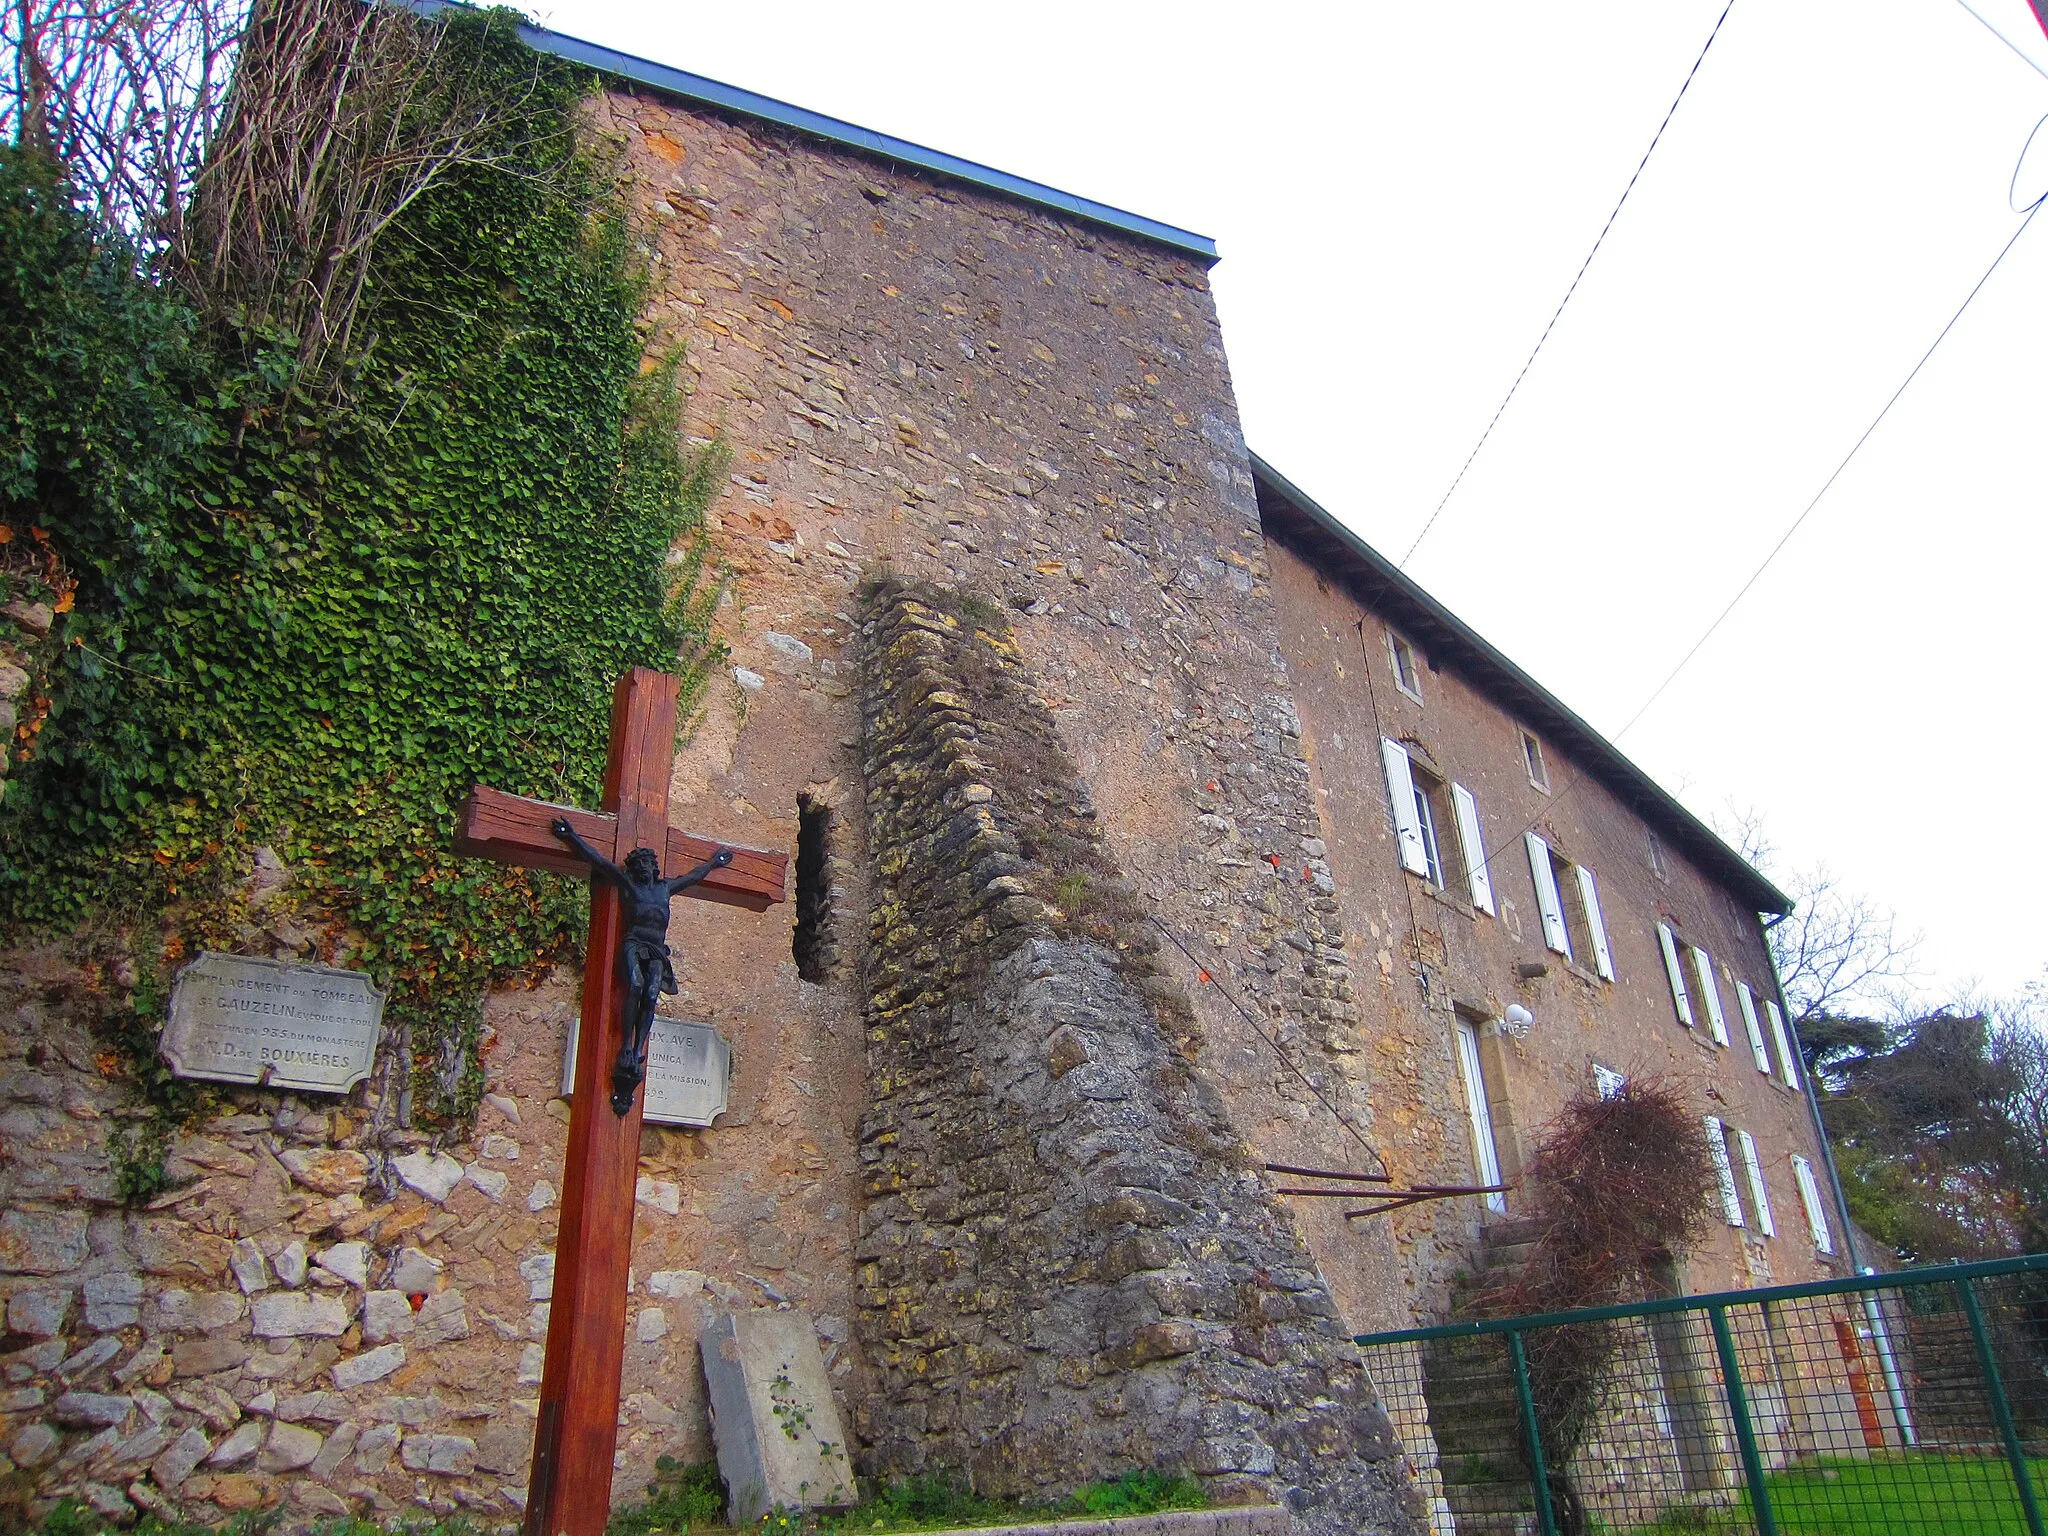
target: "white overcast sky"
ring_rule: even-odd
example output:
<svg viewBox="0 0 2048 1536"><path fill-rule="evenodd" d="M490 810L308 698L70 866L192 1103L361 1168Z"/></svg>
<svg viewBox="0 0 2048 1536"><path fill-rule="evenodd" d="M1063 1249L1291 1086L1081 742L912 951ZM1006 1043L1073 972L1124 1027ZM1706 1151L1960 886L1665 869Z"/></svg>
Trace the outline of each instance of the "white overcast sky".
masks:
<svg viewBox="0 0 2048 1536"><path fill-rule="evenodd" d="M1591 244L1724 3L1720 0L1212 5L1050 0L1027 6L789 0L771 7L682 7L641 0L555 0L540 22L1214 236L1224 254L1214 278L1247 434L1256 451L1396 559L1449 485ZM2018 224L2007 190L2029 132L2048 109L2048 84L1953 0L1740 0L1564 320L1409 571L1600 730L1619 731L1834 469ZM2048 743L2047 610L2048 212L2043 213L1863 452L1709 646L1620 745L1704 816L1760 811L1785 874L1820 862L1921 931L1925 990L2014 992L2048 965ZM2048 43L2023 0L1972 2L2047 69ZM2023 169L2020 201L2048 189L2048 129Z"/></svg>

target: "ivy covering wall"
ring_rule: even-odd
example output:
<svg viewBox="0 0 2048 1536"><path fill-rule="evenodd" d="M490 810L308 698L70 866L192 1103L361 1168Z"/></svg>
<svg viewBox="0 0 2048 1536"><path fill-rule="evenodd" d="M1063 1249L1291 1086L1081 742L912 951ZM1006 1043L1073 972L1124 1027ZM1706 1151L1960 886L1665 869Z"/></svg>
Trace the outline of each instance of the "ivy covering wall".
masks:
<svg viewBox="0 0 2048 1536"><path fill-rule="evenodd" d="M58 169L11 151L0 164L0 520L16 539L43 539L77 588L35 665L0 817L0 924L12 937L67 936L103 960L126 1072L172 1115L192 1101L153 1064L167 978L198 947L269 950L282 911L306 931L303 953L369 969L390 993L386 1019L412 1044L418 1114L464 1118L480 1092L473 1047L483 987L549 966L582 936L582 902L575 883L450 856L454 810L475 781L556 800L596 803L613 678L633 664L685 671L687 705L707 675L712 589L688 549L721 469L715 449L682 450L672 369L645 370L631 232L606 166L578 136L577 104L588 81L518 44L507 12L448 22L477 71L521 102L509 163L465 168L436 185L380 240L346 368L316 381L295 373L296 337L204 329L177 297L136 277L132 257L77 216ZM250 910L251 873L265 847L292 873L284 901ZM10 597L47 598L50 578L16 572ZM148 1185L146 1148L131 1183Z"/></svg>

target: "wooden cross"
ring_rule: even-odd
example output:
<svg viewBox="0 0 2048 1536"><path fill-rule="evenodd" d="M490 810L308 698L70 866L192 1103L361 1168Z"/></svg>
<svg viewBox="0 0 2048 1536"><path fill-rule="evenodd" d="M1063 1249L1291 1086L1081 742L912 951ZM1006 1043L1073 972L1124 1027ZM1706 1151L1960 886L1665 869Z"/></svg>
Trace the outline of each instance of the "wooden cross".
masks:
<svg viewBox="0 0 2048 1536"><path fill-rule="evenodd" d="M622 1041L624 992L617 961L622 933L620 894L607 882L593 880L576 1072L556 1248L557 1260L524 1528L526 1536L601 1536L609 1519L642 1114L641 1094L623 1116L610 1107L608 1073ZM664 876L690 868L725 846L669 828L667 817L679 683L673 676L636 667L615 686L602 812L590 813L477 786L464 806L454 846L457 853L583 876L591 869L548 829L557 817L567 820L593 848L620 863L631 849L648 846L660 854ZM787 854L733 847L733 861L683 894L758 911L784 899Z"/></svg>

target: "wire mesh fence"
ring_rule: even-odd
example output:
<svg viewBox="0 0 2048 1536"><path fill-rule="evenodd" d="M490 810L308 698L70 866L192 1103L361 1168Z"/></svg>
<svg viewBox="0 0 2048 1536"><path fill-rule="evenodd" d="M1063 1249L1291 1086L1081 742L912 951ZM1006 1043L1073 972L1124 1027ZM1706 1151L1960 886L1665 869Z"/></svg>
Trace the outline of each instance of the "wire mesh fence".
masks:
<svg viewBox="0 0 2048 1536"><path fill-rule="evenodd" d="M2048 1536L2048 1254L2019 1259L1361 1336L1358 1341L1430 1504L1437 1536L1586 1536L1590 1533L1758 1533L1763 1536Z"/></svg>

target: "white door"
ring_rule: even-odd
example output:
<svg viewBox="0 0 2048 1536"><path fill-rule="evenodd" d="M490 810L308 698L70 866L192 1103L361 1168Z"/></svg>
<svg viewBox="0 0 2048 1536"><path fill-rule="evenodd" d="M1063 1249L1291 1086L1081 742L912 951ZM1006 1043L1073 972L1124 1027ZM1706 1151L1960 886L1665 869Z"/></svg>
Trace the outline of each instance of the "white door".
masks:
<svg viewBox="0 0 2048 1536"><path fill-rule="evenodd" d="M1472 1133L1474 1155L1480 1183L1490 1185L1501 1183L1499 1165L1489 1106L1480 1065L1477 1033L1474 1026L1462 1017L1454 1020L1459 1067L1465 1090ZM1484 1197L1487 1209L1504 1214L1507 1208L1503 1193L1491 1193Z"/></svg>

